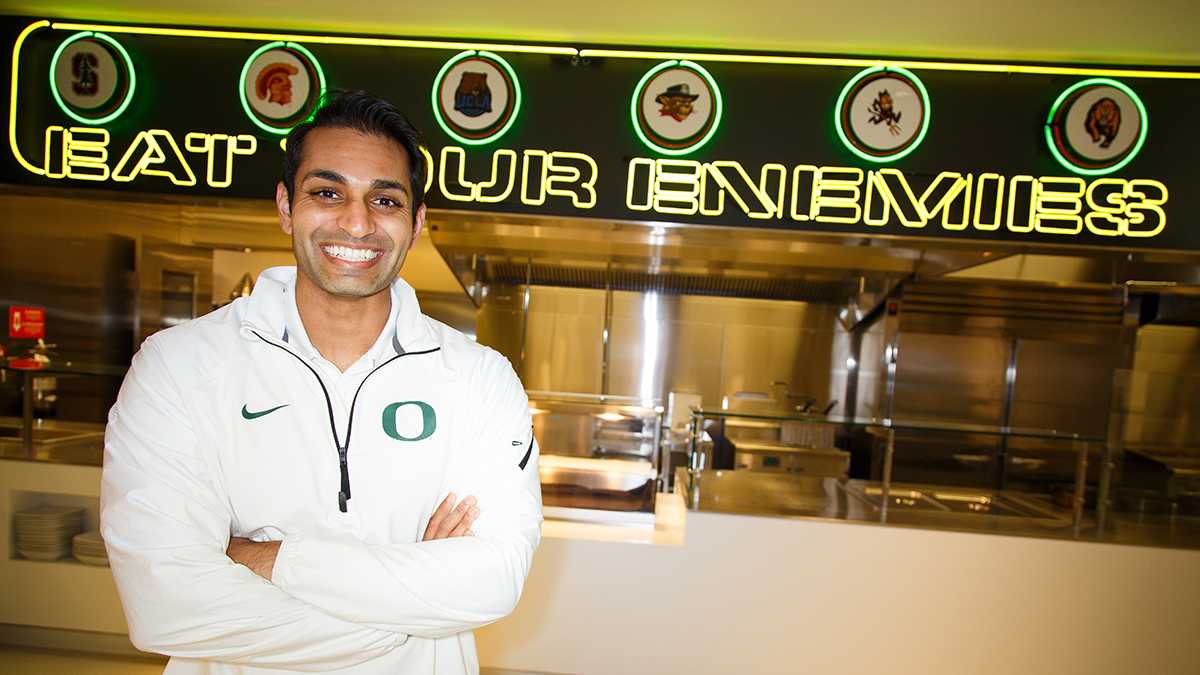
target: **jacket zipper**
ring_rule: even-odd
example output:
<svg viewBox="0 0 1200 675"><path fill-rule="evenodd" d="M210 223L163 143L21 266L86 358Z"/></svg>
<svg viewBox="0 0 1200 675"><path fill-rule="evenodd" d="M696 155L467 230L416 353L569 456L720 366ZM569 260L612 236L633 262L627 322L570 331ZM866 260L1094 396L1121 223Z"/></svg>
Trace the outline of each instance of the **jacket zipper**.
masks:
<svg viewBox="0 0 1200 675"><path fill-rule="evenodd" d="M348 464L348 453L354 418L354 412L358 396L363 386L371 376L387 365L405 356L429 354L440 350L440 347L419 351L401 353L389 359L373 369L365 376L356 389L349 412L346 437L344 443L339 438L330 394L318 372L300 356L285 346L273 342L264 337L256 331L250 330L253 334L265 343L280 349L292 356L304 366L316 379L326 400L330 430L337 450L340 476L338 495L339 510L343 513L348 512L348 502L351 497L351 491Z"/></svg>

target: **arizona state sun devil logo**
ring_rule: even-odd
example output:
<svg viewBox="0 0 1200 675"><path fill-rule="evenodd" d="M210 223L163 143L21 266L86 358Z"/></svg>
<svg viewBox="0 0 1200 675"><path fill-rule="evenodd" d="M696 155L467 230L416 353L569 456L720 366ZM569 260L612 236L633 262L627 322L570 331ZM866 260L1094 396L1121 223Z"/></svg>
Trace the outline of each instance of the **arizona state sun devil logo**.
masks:
<svg viewBox="0 0 1200 675"><path fill-rule="evenodd" d="M487 73L466 71L462 75L455 94L455 102L454 109L470 117L476 117L492 111L492 94L487 82Z"/></svg>
<svg viewBox="0 0 1200 675"><path fill-rule="evenodd" d="M1101 148L1109 148L1119 132L1121 121L1120 108L1113 99L1106 97L1098 100L1090 108L1086 118L1085 127L1093 142L1098 142Z"/></svg>
<svg viewBox="0 0 1200 675"><path fill-rule="evenodd" d="M889 91L885 89L880 91L877 97L868 109L871 116L868 122L875 124L885 123L889 132L894 136L898 135L903 132L899 124L902 113L894 110L894 103Z"/></svg>

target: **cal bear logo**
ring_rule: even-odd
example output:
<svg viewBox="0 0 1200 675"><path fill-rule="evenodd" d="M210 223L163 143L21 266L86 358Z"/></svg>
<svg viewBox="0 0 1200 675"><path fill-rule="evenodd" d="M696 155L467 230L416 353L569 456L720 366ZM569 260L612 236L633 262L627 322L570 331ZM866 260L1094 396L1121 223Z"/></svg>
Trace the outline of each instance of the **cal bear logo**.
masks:
<svg viewBox="0 0 1200 675"><path fill-rule="evenodd" d="M1121 115L1119 106L1113 99L1106 97L1095 102L1089 110L1086 118L1085 127L1093 142L1098 142L1101 148L1109 148L1119 132L1121 121Z"/></svg>

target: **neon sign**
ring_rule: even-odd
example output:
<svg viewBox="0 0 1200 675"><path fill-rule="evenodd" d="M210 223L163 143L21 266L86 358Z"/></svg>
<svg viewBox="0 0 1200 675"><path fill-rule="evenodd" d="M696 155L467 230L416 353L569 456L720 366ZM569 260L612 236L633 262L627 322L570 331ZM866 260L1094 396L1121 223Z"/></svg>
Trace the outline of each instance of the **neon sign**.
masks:
<svg viewBox="0 0 1200 675"><path fill-rule="evenodd" d="M43 165L38 172L48 178L95 181L130 182L141 176L154 176L168 179L173 185L184 187L196 186L197 179L174 136L166 129L141 130L112 168L108 165L110 137L106 129L82 127L65 128L57 125L45 128ZM213 134L194 132L185 136L184 148L190 153L205 155L207 164L206 183L211 188L229 188L233 183L233 157L253 155L257 150L257 139L250 135Z"/></svg>
<svg viewBox="0 0 1200 675"><path fill-rule="evenodd" d="M965 174L941 171L918 196L908 178L896 168L883 168L867 171L853 167L794 166L790 172L782 164L763 164L756 182L739 162L641 158L631 159L628 168L625 206L632 211L652 212L663 215L722 216L727 212L726 196L741 214L755 220L786 219L793 221L882 227L895 220L905 229L921 230L934 225L947 232L973 231L1077 235L1085 232L1104 237L1152 238L1160 234L1168 224L1164 208L1169 196L1166 184L1154 179L1100 179L1087 183L1083 178L1021 175L1006 177L996 173Z"/></svg>
<svg viewBox="0 0 1200 675"><path fill-rule="evenodd" d="M584 153L561 151L524 150L521 156L520 171L517 170L517 152L510 149L500 149L492 152L491 173L487 179L475 182L465 178L466 150L456 146L447 146L442 149L437 168L438 184L441 194L454 202L497 203L508 199L515 189L518 172L520 177L519 199L524 206L542 206L549 197L567 198L575 209L586 210L594 208L597 201L595 186L598 176L598 168L594 159ZM426 154L430 176L434 171L431 156ZM448 175L457 176L454 182L447 180Z"/></svg>
<svg viewBox="0 0 1200 675"><path fill-rule="evenodd" d="M434 80L431 92L431 105L436 121L445 133L457 142L467 145L483 145L499 139L513 126L520 112L522 97L520 82L513 68L505 59L489 51L467 50L452 57L443 65ZM492 76L490 86L487 77Z"/></svg>
<svg viewBox="0 0 1200 675"><path fill-rule="evenodd" d="M1148 133L1148 115L1144 104L1134 91L1119 81L1107 78L1091 78L1073 84L1062 92L1052 106L1045 125L1045 137L1049 150L1059 164L1076 174L1094 176L1109 174L1123 168L1137 156L1144 144Z"/></svg>
<svg viewBox="0 0 1200 675"><path fill-rule="evenodd" d="M131 103L136 86L136 72L128 53L120 43L106 34L92 31L81 31L67 38L58 46L51 59L49 72L51 93L61 110L72 119L83 124L98 125L106 124L120 116ZM59 67L65 52L89 41L101 48L101 52L77 53L71 63L62 60L65 70ZM70 99L77 98L81 94L95 95L105 88L112 89L108 96L82 108ZM97 59L106 61L105 76L89 77L87 72L93 68L101 65ZM60 92L60 79L73 79L74 91Z"/></svg>

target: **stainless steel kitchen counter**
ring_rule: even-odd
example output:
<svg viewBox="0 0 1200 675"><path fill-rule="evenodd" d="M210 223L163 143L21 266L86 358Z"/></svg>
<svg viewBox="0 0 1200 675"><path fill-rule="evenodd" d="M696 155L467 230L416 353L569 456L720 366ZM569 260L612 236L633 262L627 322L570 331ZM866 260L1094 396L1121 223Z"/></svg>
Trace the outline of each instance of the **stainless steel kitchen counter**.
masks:
<svg viewBox="0 0 1200 675"><path fill-rule="evenodd" d="M100 466L102 462L104 425L90 423L48 420L34 420L32 426L33 435L32 454L24 447L23 438L22 419L13 417L0 417L0 459L32 461L88 466Z"/></svg>
<svg viewBox="0 0 1200 675"><path fill-rule="evenodd" d="M876 482L746 471L700 471L691 484L686 468L677 470L675 484L689 510L758 516L832 519L849 523L918 528L1146 546L1200 549L1200 519L1183 517L1138 518L1117 513L1101 532L1093 520L1086 518L1078 534L1072 526L1071 512L1037 495L935 486L892 484L886 513L882 507L882 487Z"/></svg>

